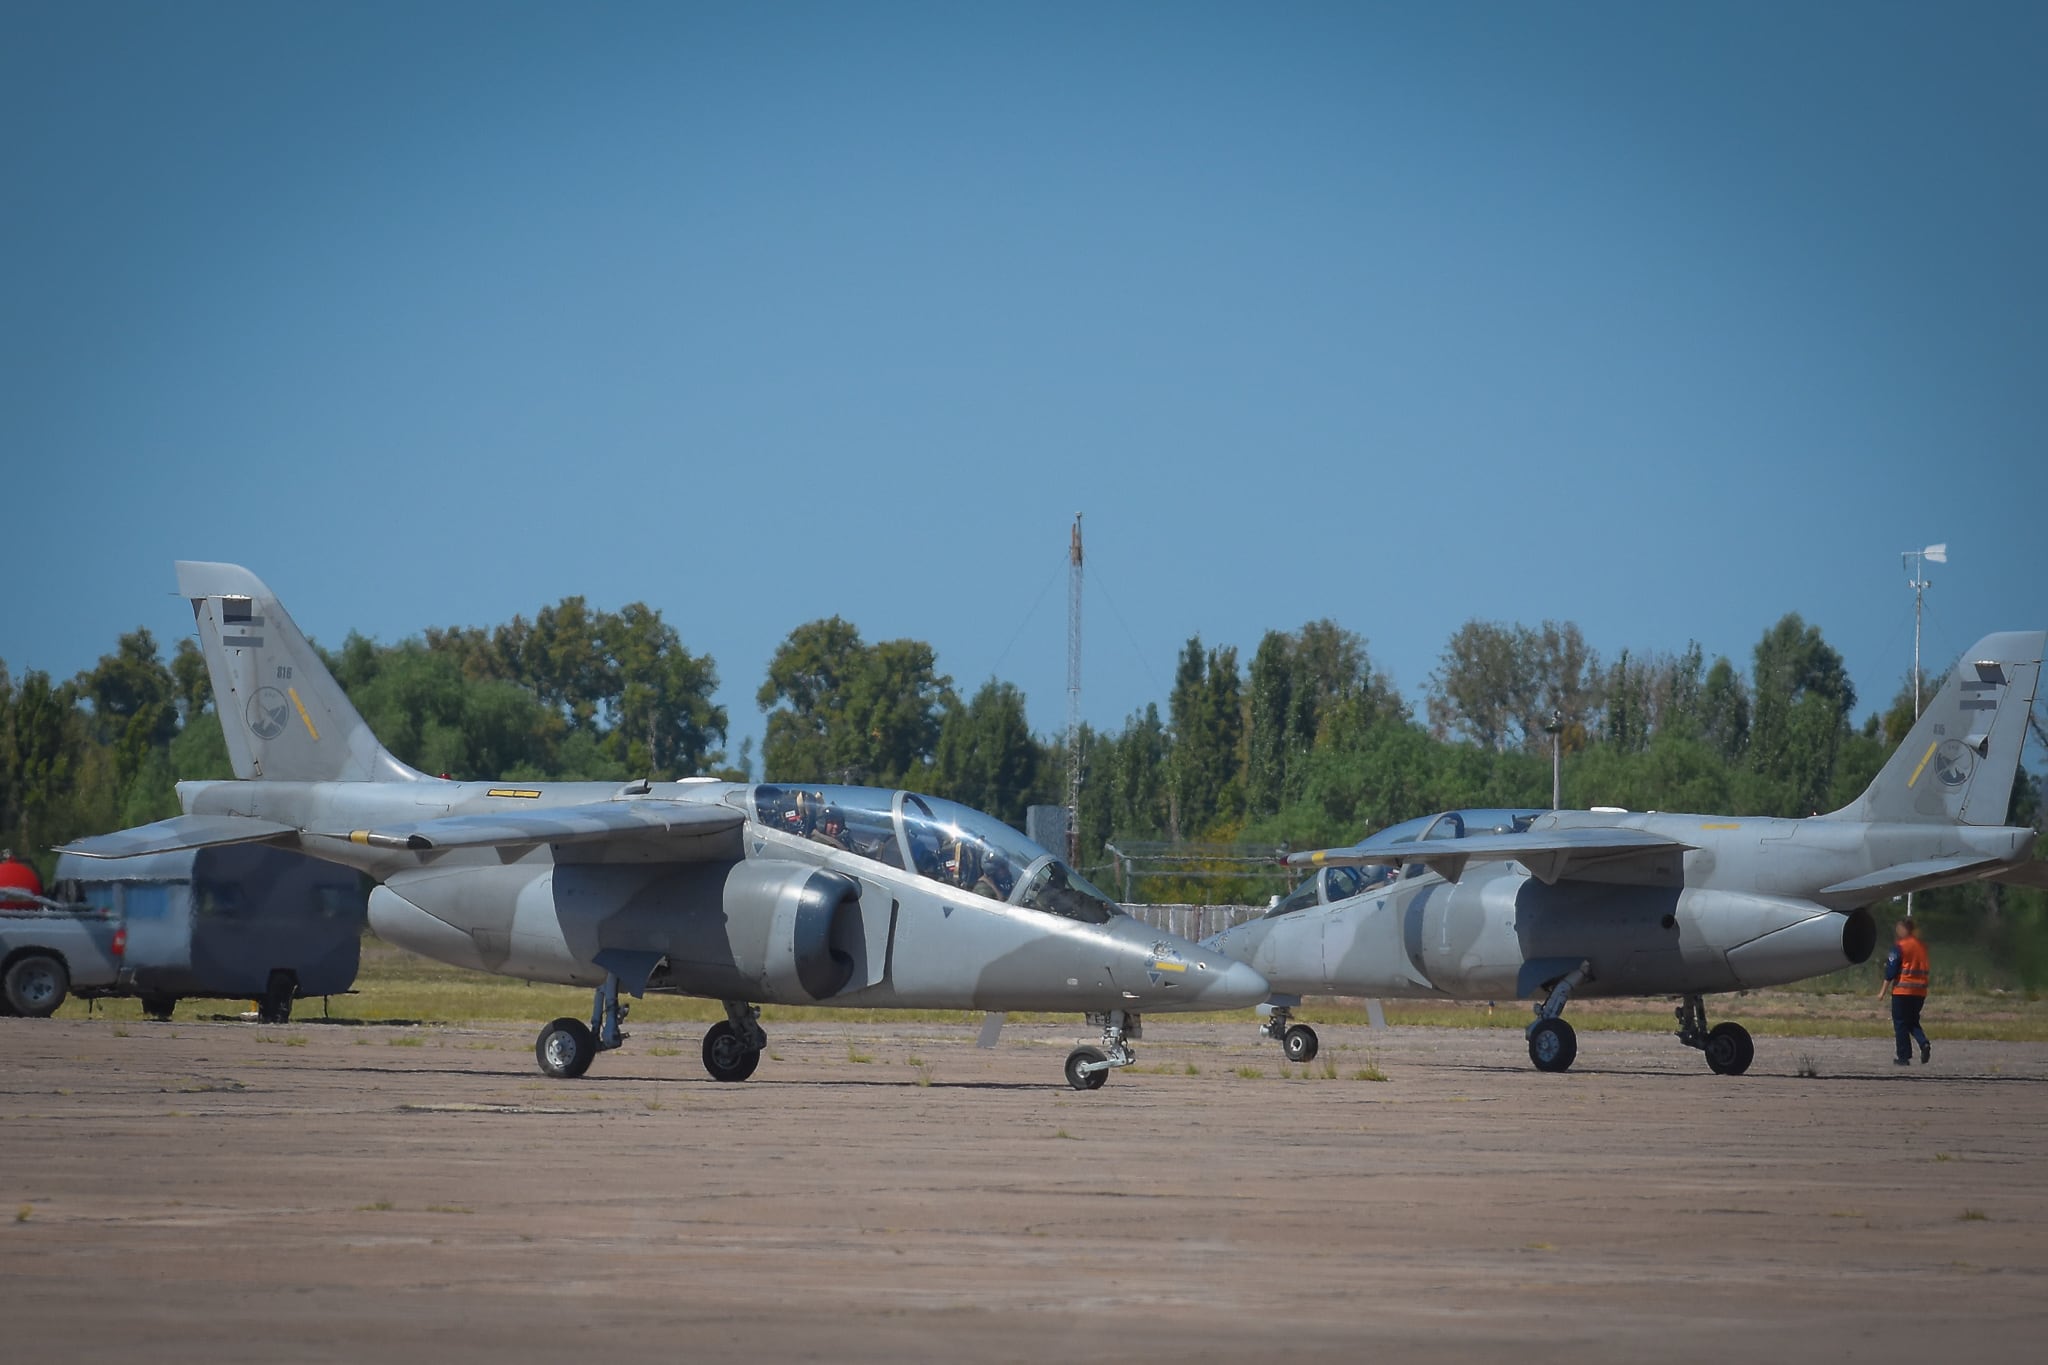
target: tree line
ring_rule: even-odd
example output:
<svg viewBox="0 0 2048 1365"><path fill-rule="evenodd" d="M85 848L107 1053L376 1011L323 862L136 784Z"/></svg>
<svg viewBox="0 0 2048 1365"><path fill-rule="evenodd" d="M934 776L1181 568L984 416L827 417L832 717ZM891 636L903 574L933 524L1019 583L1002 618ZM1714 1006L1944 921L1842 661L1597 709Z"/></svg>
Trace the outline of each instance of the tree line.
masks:
<svg viewBox="0 0 2048 1365"><path fill-rule="evenodd" d="M1416 707L1374 662L1365 637L1325 620L1265 633L1245 665L1236 647L1188 639L1175 661L1171 692L1111 729L1083 726L1080 826L1084 864L1101 864L1112 840L1231 841L1298 848L1348 843L1383 825L1440 808L1549 805L1552 742L1563 752L1563 804L1803 817L1847 804L1875 774L1914 720L1910 680L1882 704L1863 708L1840 655L1817 628L1791 613L1763 631L1744 667L1693 646L1677 654L1624 650L1604 660L1573 623L1466 622L1448 639ZM728 756L715 661L688 649L657 610L639 602L609 613L572 597L495 628L448 627L388 645L352 633L325 661L387 748L418 769L463 778L626 780L697 775L905 786L961 801L1022 827L1026 806L1064 801L1066 737L1033 734L1019 688L992 677L963 697L925 641L869 641L840 616L798 625L776 650L755 698L767 721L761 750ZM193 641L181 639L167 659L148 630L136 630L72 680L0 667L0 838L34 857L61 840L176 814L175 781L230 775L205 666ZM2023 772L2013 794L2013 819L2033 823L2041 808L2039 784ZM1199 886L1152 882L1154 897L1202 894ZM2026 906L2023 892L1984 893Z"/></svg>

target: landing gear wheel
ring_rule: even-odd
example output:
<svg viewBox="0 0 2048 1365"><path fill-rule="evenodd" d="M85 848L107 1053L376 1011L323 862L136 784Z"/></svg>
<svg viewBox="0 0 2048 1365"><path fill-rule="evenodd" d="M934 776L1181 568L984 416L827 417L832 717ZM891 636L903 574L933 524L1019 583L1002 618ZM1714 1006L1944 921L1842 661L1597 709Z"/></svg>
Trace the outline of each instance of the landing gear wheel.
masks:
<svg viewBox="0 0 2048 1365"><path fill-rule="evenodd" d="M1083 1064L1100 1064L1108 1061L1105 1053L1093 1047L1077 1047L1065 1060L1065 1075L1070 1086L1077 1090L1098 1090L1105 1084L1109 1073L1107 1068L1084 1072L1080 1069Z"/></svg>
<svg viewBox="0 0 2048 1365"><path fill-rule="evenodd" d="M554 1020L541 1030L536 1042L536 1056L543 1074L560 1079L572 1079L584 1076L598 1052L595 1038L586 1024L575 1018L563 1017Z"/></svg>
<svg viewBox="0 0 2048 1365"><path fill-rule="evenodd" d="M168 1022L172 1019L178 998L172 996L146 995L141 998L141 1007L144 1017L150 1020L160 1022Z"/></svg>
<svg viewBox="0 0 2048 1365"><path fill-rule="evenodd" d="M745 1038L730 1021L719 1021L708 1030L703 1040L703 1062L712 1079L724 1082L739 1082L748 1079L757 1068L761 1055L760 1051L749 1046Z"/></svg>
<svg viewBox="0 0 2048 1365"><path fill-rule="evenodd" d="M1749 1069L1754 1057L1754 1043L1748 1031L1738 1023L1725 1022L1715 1026L1710 1032L1703 1049L1709 1067L1714 1073L1724 1075L1742 1075Z"/></svg>
<svg viewBox="0 0 2048 1365"><path fill-rule="evenodd" d="M48 1017L60 1007L68 995L69 980L67 971L60 961L45 954L32 954L18 959L9 967L0 983L0 989L10 1010L19 1016L34 1018Z"/></svg>
<svg viewBox="0 0 2048 1365"><path fill-rule="evenodd" d="M1288 1062L1305 1063L1313 1059L1319 1052L1319 1039L1314 1030L1306 1025L1293 1025L1286 1030L1282 1037L1283 1050Z"/></svg>
<svg viewBox="0 0 2048 1365"><path fill-rule="evenodd" d="M295 974L287 970L272 970L269 975L264 995L258 1003L258 1021L267 1024L288 1024L291 1018L297 983Z"/></svg>
<svg viewBox="0 0 2048 1365"><path fill-rule="evenodd" d="M1577 1048L1575 1030L1562 1018L1539 1020L1529 1032L1528 1045L1531 1061L1538 1070L1548 1072L1563 1072L1569 1069L1575 1060Z"/></svg>

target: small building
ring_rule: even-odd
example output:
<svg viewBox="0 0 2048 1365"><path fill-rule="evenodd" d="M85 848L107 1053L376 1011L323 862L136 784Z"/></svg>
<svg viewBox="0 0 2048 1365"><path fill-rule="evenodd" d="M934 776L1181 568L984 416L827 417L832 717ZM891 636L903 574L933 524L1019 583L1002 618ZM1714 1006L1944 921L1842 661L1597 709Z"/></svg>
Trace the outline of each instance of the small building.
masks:
<svg viewBox="0 0 2048 1365"><path fill-rule="evenodd" d="M266 1022L288 1021L293 999L344 993L351 989L359 967L361 938L366 922L367 885L357 872L289 850L251 843L118 859L60 858L57 870L60 897L114 910L126 921L124 985L115 993L138 996L150 1016L168 1019L180 998L255 999Z"/></svg>

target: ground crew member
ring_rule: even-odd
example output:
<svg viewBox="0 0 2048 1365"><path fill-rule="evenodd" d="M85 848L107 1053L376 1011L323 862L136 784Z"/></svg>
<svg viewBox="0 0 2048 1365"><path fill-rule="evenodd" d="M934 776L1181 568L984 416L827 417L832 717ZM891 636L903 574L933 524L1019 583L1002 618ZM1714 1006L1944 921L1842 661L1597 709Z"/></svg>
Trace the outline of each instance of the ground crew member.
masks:
<svg viewBox="0 0 2048 1365"><path fill-rule="evenodd" d="M1918 939L1914 921L1908 916L1895 922L1895 943L1885 963L1879 998L1889 994L1896 1045L1895 1065L1908 1066L1911 1062L1910 1044L1917 1041L1923 1065L1931 1060L1931 1045L1920 1021L1928 990L1929 976L1929 958L1924 944Z"/></svg>

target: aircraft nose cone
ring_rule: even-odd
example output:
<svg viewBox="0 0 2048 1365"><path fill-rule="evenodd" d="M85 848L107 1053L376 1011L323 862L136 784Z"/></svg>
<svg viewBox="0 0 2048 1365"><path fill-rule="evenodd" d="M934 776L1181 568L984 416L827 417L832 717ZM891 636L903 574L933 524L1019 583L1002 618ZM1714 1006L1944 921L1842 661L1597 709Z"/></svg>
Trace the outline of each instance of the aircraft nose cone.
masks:
<svg viewBox="0 0 2048 1365"><path fill-rule="evenodd" d="M1260 973L1245 963L1226 960L1222 962L1211 961L1210 984L1200 993L1203 1005L1221 1009L1246 1007L1266 1001L1271 992L1271 986Z"/></svg>

